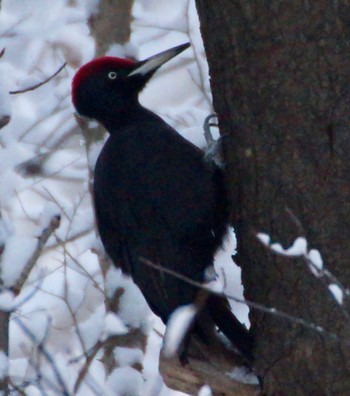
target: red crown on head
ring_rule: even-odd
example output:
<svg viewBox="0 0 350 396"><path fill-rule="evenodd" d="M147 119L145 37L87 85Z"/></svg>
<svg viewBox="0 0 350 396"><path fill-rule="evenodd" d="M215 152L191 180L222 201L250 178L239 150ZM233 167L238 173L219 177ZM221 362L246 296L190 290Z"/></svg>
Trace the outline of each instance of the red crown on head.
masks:
<svg viewBox="0 0 350 396"><path fill-rule="evenodd" d="M74 104L77 90L80 85L85 79L99 71L103 70L125 69L129 68L135 64L134 60L128 59L109 56L104 56L106 57L96 58L82 66L75 75L72 82L72 99Z"/></svg>

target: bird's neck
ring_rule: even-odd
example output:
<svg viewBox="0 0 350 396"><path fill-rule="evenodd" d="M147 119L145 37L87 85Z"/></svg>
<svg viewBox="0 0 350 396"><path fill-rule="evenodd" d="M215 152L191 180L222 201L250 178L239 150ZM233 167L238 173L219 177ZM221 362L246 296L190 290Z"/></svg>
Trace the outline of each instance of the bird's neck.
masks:
<svg viewBox="0 0 350 396"><path fill-rule="evenodd" d="M110 134L113 134L125 128L134 124L141 125L145 122L153 118L158 118L158 116L153 113L149 110L145 108L138 102L134 102L129 104L126 103L122 106L115 108L109 108L107 114L104 114L100 121Z"/></svg>

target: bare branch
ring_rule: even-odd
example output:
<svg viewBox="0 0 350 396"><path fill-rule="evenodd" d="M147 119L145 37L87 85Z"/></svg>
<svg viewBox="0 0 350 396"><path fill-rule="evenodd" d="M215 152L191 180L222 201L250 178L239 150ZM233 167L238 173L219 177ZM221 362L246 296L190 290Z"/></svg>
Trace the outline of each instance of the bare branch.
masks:
<svg viewBox="0 0 350 396"><path fill-rule="evenodd" d="M31 271L38 259L48 239L59 226L60 224L60 216L53 216L48 227L44 229L38 239L36 247L32 255L25 266L20 276L15 285L11 289L17 296L21 290Z"/></svg>
<svg viewBox="0 0 350 396"><path fill-rule="evenodd" d="M67 63L65 62L64 64L60 66L58 70L53 74L43 81L30 87L24 89L12 91L8 92L13 95L20 94L35 90L39 88L47 83L51 80L56 76L66 67Z"/></svg>
<svg viewBox="0 0 350 396"><path fill-rule="evenodd" d="M64 251L64 252L77 266L82 271L81 273L85 275L88 279L90 279L93 284L95 288L104 293L104 292L101 287L92 274L90 274L82 264L70 253L65 245L65 241L62 241L56 234L55 236L57 242L61 247Z"/></svg>
<svg viewBox="0 0 350 396"><path fill-rule="evenodd" d="M98 341L94 346L91 352L87 355L86 360L84 365L80 371L74 386L73 390L74 394L77 394L82 383L87 373L89 368L95 357L98 352L103 345L105 341Z"/></svg>
<svg viewBox="0 0 350 396"><path fill-rule="evenodd" d="M344 339L336 334L325 330L324 328L316 324L289 314L272 307L267 307L261 304L252 301L239 299L239 298L222 293L216 292L206 287L202 284L191 279L170 269L163 267L148 260L140 257L140 261L150 267L167 274L175 277L187 283L200 289L203 289L210 293L226 298L235 302L249 306L251 308L264 313L275 316L288 321L299 325L334 341L341 341L350 346L350 339Z"/></svg>
<svg viewBox="0 0 350 396"><path fill-rule="evenodd" d="M48 352L43 343L39 343L35 336L28 327L24 325L22 321L18 318L14 318L15 323L19 326L24 333L37 347L39 351L44 357L52 369L59 385L60 385L63 396L69 396L71 395L57 367L53 358L49 352Z"/></svg>
<svg viewBox="0 0 350 396"><path fill-rule="evenodd" d="M7 125L10 122L11 118L9 115L4 115L0 117L0 129Z"/></svg>
<svg viewBox="0 0 350 396"><path fill-rule="evenodd" d="M33 288L28 295L23 298L22 299L22 300L18 302L14 305L11 308L11 312L15 312L16 311L26 303L34 297L34 295L36 295L41 288L44 278L44 276L42 276L39 280L37 284L33 286Z"/></svg>

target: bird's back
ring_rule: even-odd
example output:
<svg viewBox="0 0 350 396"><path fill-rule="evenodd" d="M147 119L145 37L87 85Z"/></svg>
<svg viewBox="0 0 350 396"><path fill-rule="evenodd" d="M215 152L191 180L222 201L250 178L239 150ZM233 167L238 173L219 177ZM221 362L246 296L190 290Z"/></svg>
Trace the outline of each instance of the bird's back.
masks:
<svg viewBox="0 0 350 396"><path fill-rule="evenodd" d="M227 221L227 206L222 173L215 165L205 162L201 151L179 135L158 117L146 112L142 130L132 124L112 132L101 153L95 169L95 204L99 231L107 252L116 264L129 274L140 288L152 309L166 321L173 310L179 306L193 301L197 290L179 279L150 268L144 262L139 260L140 257L201 282L205 268L213 263L213 256L223 237Z"/></svg>

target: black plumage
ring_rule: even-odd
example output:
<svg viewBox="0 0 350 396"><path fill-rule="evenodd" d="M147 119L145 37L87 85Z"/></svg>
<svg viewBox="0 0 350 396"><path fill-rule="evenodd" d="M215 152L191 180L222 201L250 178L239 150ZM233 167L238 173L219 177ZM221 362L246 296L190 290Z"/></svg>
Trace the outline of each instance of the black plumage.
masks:
<svg viewBox="0 0 350 396"><path fill-rule="evenodd" d="M188 47L184 44L140 62L135 62L118 58L106 57L94 60L81 68L73 80L73 102L79 114L96 119L104 125L110 135L101 152L96 164L94 179L94 202L99 233L106 250L113 262L132 278L139 287L153 311L166 323L172 312L179 306L193 302L199 290L177 278L147 266L140 258L175 271L198 282L203 282L204 270L213 264L214 254L222 243L229 222L227 195L225 190L223 173L215 164L204 160L203 152L185 139L159 117L139 104L138 94L156 70L165 62ZM207 322L202 326L198 321L194 328L200 333L215 323L236 345L246 355L250 354L250 339L245 329L232 314L223 298L211 296L201 317Z"/></svg>

